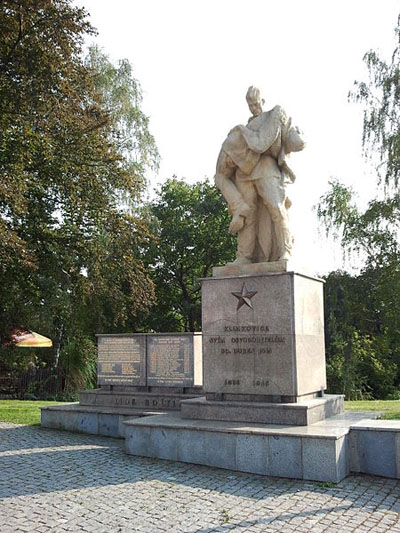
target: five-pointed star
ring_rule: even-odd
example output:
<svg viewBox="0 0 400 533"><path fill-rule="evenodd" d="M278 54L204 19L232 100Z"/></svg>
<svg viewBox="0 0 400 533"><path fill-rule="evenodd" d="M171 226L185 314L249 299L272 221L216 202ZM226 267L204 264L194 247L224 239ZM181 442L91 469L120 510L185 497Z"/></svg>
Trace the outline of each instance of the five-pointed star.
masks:
<svg viewBox="0 0 400 533"><path fill-rule="evenodd" d="M245 283L244 282L242 287L241 292L232 292L231 294L235 296L238 300L237 310L239 310L244 304L253 309L251 299L256 293L257 295L257 291L248 291L245 285Z"/></svg>

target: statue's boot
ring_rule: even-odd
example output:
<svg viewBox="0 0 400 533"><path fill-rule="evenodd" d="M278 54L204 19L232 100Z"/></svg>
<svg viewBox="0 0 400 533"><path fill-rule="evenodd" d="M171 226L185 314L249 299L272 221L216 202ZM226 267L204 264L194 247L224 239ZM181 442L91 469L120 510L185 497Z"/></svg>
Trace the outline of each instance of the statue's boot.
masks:
<svg viewBox="0 0 400 533"><path fill-rule="evenodd" d="M232 262L227 263L227 265L231 265L238 266L250 264L253 262L251 260L245 257L238 257Z"/></svg>

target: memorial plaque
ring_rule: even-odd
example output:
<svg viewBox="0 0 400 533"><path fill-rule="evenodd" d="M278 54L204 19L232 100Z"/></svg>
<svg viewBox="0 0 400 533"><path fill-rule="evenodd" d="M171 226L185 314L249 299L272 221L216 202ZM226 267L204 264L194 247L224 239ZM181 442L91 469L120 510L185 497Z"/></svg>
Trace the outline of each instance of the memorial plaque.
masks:
<svg viewBox="0 0 400 533"><path fill-rule="evenodd" d="M99 336L98 341L98 383L101 385L146 385L146 337L141 335L131 336Z"/></svg>
<svg viewBox="0 0 400 533"><path fill-rule="evenodd" d="M147 384L150 386L193 386L194 382L194 358L193 335L149 335L147 338Z"/></svg>

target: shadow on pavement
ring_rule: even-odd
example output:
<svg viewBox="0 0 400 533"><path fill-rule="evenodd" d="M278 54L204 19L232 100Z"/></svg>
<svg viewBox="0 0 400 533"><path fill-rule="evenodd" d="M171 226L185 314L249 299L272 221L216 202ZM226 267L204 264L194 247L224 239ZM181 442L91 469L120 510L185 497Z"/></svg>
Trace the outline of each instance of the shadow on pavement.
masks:
<svg viewBox="0 0 400 533"><path fill-rule="evenodd" d="M154 480L165 482L165 491L177 485L248 498L249 502L262 500L266 506L269 499L284 495L290 498L303 491L323 494L344 500L344 504L309 512L315 514L348 509L352 507L375 510L389 510L400 513L400 481L368 476L350 476L336 485L307 481L272 478L202 466L126 455L121 440L72 433L29 426L10 426L4 427L0 427L0 499L26 495L76 490L93 487L104 487L113 485L132 484ZM286 520L285 515L263 518L255 523L264 525L273 520ZM249 527L254 521L237 523L235 527ZM386 504L384 500L389 491L394 504ZM214 529L201 529L196 533L209 533ZM303 511L295 516L308 516ZM233 525L226 523L226 529L230 529ZM376 498L382 492L382 499ZM363 495L360 499L360 489Z"/></svg>

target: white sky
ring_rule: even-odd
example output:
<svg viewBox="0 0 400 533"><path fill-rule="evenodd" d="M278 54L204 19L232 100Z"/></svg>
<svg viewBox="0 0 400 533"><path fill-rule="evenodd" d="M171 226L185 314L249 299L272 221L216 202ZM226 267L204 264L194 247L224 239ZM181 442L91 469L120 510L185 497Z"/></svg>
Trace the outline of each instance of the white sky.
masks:
<svg viewBox="0 0 400 533"><path fill-rule="evenodd" d="M114 61L127 57L144 91L143 109L150 118L150 126L162 158L159 174L151 179L152 188L174 174L191 183L213 175L220 147L230 129L237 124L246 123L249 115L244 93L251 84L261 88L266 110L280 104L305 133L308 145L305 150L292 156L291 162L298 180L288 191L292 201L291 220L295 236L295 261L321 274L343 266L341 250L318 233L318 221L312 208L327 189L329 179L334 176L357 189L363 201L374 194L374 181L371 170L363 161L361 153L362 109L347 98L355 80L366 80L368 74L361 58L371 48L389 57L395 45L394 30L400 8L400 0L284 0L75 0L75 4L86 7L99 34L95 40Z"/></svg>

